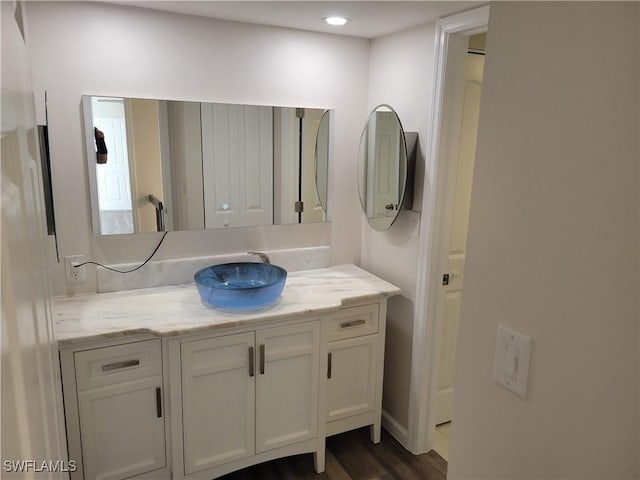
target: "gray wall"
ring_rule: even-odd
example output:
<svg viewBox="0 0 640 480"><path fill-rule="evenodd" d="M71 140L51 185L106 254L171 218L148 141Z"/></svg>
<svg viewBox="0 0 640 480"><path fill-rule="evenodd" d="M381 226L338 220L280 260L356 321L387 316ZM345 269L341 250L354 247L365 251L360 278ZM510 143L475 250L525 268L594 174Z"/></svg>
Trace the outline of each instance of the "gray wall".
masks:
<svg viewBox="0 0 640 480"><path fill-rule="evenodd" d="M449 478L588 478L593 479L638 478L639 348L638 268L639 244L639 3L496 3L491 6L486 62L470 222L466 276L458 343L453 432ZM492 371L497 324L503 324L534 338L527 400L523 400L492 381Z"/></svg>

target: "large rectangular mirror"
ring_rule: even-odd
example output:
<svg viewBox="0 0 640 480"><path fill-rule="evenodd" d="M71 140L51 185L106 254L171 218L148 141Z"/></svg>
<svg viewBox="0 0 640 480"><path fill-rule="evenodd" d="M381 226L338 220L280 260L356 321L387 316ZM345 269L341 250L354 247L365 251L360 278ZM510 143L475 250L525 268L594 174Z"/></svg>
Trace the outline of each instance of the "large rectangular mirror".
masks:
<svg viewBox="0 0 640 480"><path fill-rule="evenodd" d="M144 232L222 228L326 221L326 199L319 199L318 190L326 193L327 177L327 162L329 146L328 134L318 135L320 125L329 123L324 109L243 105L100 96L83 96L83 106L93 226L95 235L125 234ZM316 151L324 158L319 168L316 164Z"/></svg>

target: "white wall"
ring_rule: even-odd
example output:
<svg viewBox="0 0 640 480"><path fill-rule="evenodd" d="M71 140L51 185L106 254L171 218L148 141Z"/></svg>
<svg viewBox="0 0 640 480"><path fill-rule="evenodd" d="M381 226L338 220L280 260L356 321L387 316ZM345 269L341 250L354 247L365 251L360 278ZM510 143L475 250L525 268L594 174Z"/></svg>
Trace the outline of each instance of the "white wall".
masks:
<svg viewBox="0 0 640 480"><path fill-rule="evenodd" d="M215 20L99 3L69 2L29 2L28 7L32 42L30 46L34 69L34 84L40 121L44 121L43 92L47 91L56 214L61 255L84 254L92 259L114 263L144 259L160 238L158 234L94 238L90 228L90 213L85 154L83 148L80 101L83 94L95 94L271 105L335 108L334 165L332 183L334 212L331 225L295 225L250 229L198 232L181 232L170 234L157 255L157 259L262 249L331 244L333 263L357 261L360 247L360 225L352 220L359 215L355 168L359 135L367 104L366 93L369 45L367 40ZM54 264L56 294L64 293L63 268ZM95 277L89 272L90 281L78 290L95 291Z"/></svg>
<svg viewBox="0 0 640 480"><path fill-rule="evenodd" d="M51 295L45 263L45 239L46 235L42 181L40 171L30 60L26 43L29 39L29 29L21 30L16 18L25 18L18 2L0 2L0 32L1 86L0 101L2 108L0 135L2 205L0 227L1 264L0 279L2 284L0 326L1 390L0 405L2 478L27 478L35 474L6 471L7 467L26 460L34 461L39 467L44 462L63 461L68 468L58 355L51 308ZM44 472L37 475L42 479L64 479L63 473Z"/></svg>
<svg viewBox="0 0 640 480"><path fill-rule="evenodd" d="M448 478L555 478L638 478L639 426L638 362L639 314L638 302L639 188L638 102L639 86L638 3L510 3L496 2L491 9L469 232L467 266L458 345L453 434ZM492 373L497 324L503 324L534 338L527 400L522 399L493 382Z"/></svg>
<svg viewBox="0 0 640 480"><path fill-rule="evenodd" d="M402 211L397 221L387 232L377 232L370 228L362 213L361 263L363 267L400 287L403 295L389 299L388 319L385 361L385 378L383 408L403 429L407 427L414 307L420 213ZM427 25L372 40L369 73L369 111L381 103L387 103L396 110L405 131L419 132L419 150L415 184L414 209L419 210L422 203L422 180L424 172L425 145L430 122L434 60L435 25Z"/></svg>

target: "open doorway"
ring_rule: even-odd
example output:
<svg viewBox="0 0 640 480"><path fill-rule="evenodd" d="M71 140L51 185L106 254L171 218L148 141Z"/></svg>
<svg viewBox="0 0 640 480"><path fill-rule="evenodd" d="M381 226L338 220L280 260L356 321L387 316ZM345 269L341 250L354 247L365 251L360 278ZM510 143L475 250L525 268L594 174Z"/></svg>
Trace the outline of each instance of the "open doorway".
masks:
<svg viewBox="0 0 640 480"><path fill-rule="evenodd" d="M460 248L460 238L466 239L466 233L457 232L453 234L454 217L468 217L472 170L458 167L459 152L466 151L468 159L469 144L475 152L475 135L477 120L471 121L463 115L465 100L465 63L470 70L478 60L464 61L469 58L480 57L476 42L484 38L475 35L487 33L490 7L486 6L441 19L436 25L435 81L431 128L431 134L428 138L419 250L414 323L408 428L408 444L413 453L423 453L435 448L437 425L446 424L451 418L455 428L455 419L447 410L445 397L453 398L453 374L457 331L456 322L445 322L446 303L459 306L460 293L455 293L456 284L462 285L464 270L460 270L460 263L451 265L449 256L463 255L466 247ZM473 137L463 145L459 141L463 131L474 131ZM480 96L478 88L469 88L467 101ZM467 192L456 194L457 183L468 184ZM443 392L442 407L438 407L439 390ZM460 208L455 215L456 195ZM445 372L440 374L441 363ZM441 449L446 457L448 451Z"/></svg>
<svg viewBox="0 0 640 480"><path fill-rule="evenodd" d="M486 49L486 32L468 36L462 35L451 43L456 50L455 55L451 55L447 67L447 76L445 87L445 102L443 112L443 137L441 141L441 161L447 165L447 190L445 194L445 213L443 237L446 248L441 261L445 268L442 281L444 292L444 301L438 336L440 354L436 397L433 448L446 460L449 456L449 443L452 437L455 354L461 303L462 299L468 225L480 105L480 98ZM464 44L464 51L458 53L458 43Z"/></svg>

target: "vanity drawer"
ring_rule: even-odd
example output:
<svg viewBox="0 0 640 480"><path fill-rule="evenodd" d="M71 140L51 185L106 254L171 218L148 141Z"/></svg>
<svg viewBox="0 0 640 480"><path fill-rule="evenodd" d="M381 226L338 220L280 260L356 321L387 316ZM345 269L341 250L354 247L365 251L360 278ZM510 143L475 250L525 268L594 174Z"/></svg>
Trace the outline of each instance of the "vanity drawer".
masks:
<svg viewBox="0 0 640 480"><path fill-rule="evenodd" d="M150 377L162 375L161 341L158 339L100 348L78 352L74 354L77 387L79 391Z"/></svg>
<svg viewBox="0 0 640 480"><path fill-rule="evenodd" d="M329 340L332 341L378 333L379 309L378 303L369 305L346 308L330 316L330 325Z"/></svg>

